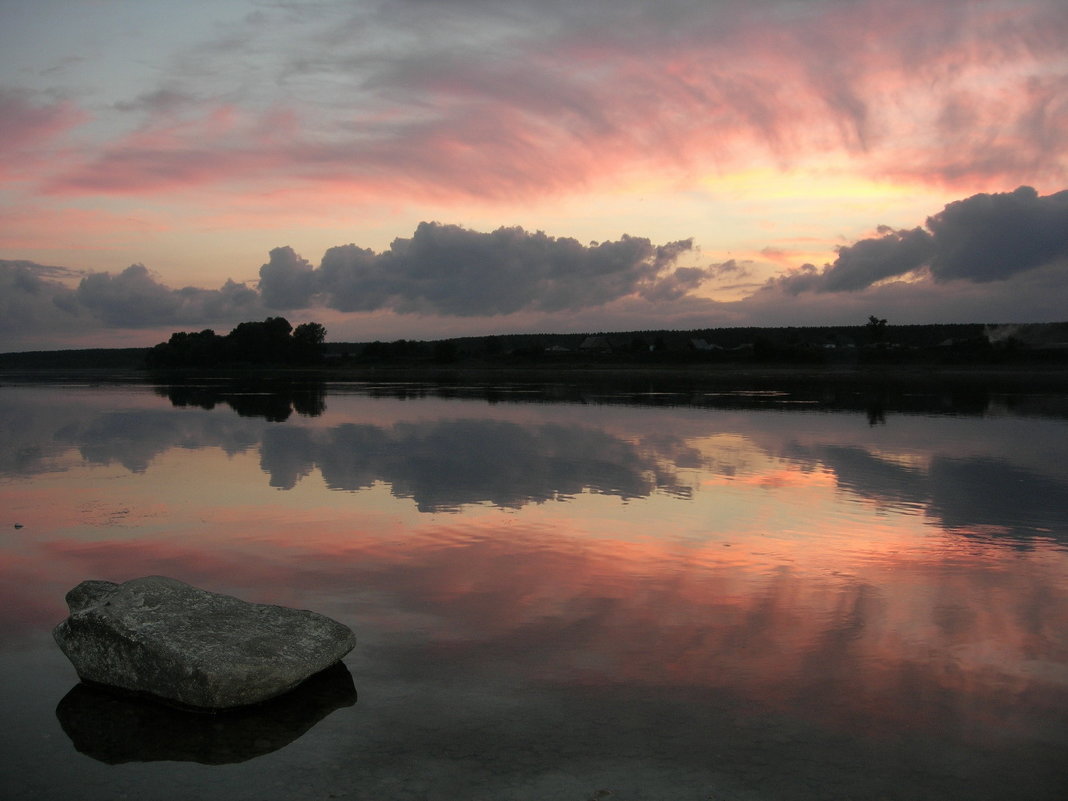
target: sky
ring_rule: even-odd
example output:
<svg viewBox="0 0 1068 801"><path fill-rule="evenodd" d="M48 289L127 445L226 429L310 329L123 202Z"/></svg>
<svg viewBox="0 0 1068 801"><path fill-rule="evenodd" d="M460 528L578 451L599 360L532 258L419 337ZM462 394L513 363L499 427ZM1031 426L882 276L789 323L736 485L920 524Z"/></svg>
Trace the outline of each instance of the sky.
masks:
<svg viewBox="0 0 1068 801"><path fill-rule="evenodd" d="M1061 0L368 0L308 2L276 0L0 0L0 351L153 345L177 330L229 330L240 322L274 316L324 323L331 341L422 339L515 332L577 332L864 323L873 314L894 324L937 322L1047 322L1068 319L1068 3Z"/></svg>

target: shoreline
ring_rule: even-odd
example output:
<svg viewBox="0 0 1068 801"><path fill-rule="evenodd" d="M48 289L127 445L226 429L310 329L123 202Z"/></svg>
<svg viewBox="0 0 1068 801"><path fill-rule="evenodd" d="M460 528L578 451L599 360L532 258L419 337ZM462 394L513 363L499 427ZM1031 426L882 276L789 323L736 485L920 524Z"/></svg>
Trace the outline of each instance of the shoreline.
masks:
<svg viewBox="0 0 1068 801"><path fill-rule="evenodd" d="M939 364L919 363L877 364L683 363L669 364L584 362L553 364L463 364L326 365L313 367L228 368L222 369L191 368L160 371L99 367L0 368L0 384L38 382L142 383L237 382L392 383L402 382L494 384L503 383L547 384L558 383L632 384L636 382L705 385L825 384L831 386L964 384L1068 391L1068 365L1044 363L984 364Z"/></svg>

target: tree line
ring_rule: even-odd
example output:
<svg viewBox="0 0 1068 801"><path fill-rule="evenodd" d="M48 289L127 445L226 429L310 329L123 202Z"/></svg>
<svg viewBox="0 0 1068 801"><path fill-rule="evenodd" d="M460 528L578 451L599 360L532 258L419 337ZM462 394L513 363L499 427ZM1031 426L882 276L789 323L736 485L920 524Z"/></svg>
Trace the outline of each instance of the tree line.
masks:
<svg viewBox="0 0 1068 801"><path fill-rule="evenodd" d="M324 326L316 322L302 323L295 328L283 317L271 317L261 322L242 322L223 337L210 329L194 332L174 332L169 339L154 346L146 353L145 364L149 369L188 367L206 367L252 365L312 365L322 361L326 330Z"/></svg>

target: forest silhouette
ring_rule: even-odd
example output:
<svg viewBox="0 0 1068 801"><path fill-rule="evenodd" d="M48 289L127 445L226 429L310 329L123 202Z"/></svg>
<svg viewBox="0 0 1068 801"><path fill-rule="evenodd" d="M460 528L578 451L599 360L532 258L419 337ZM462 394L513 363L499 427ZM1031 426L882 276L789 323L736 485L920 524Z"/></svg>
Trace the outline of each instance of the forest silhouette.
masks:
<svg viewBox="0 0 1068 801"><path fill-rule="evenodd" d="M243 322L222 337L209 328L199 332L174 332L167 342L159 343L148 351L144 362L148 368L205 367L240 365L311 365L322 361L326 330L324 326L316 322L302 323L295 328L283 317L270 317L261 322Z"/></svg>

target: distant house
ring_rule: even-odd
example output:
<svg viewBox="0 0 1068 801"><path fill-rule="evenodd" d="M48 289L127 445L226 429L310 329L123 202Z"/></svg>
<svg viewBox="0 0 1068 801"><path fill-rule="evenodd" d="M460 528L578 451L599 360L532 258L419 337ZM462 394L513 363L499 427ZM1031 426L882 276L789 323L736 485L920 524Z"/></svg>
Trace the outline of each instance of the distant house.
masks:
<svg viewBox="0 0 1068 801"><path fill-rule="evenodd" d="M1047 350L1059 350L1068 349L1068 324L1058 323L1049 324L1022 324L990 325L984 326L984 334L991 345L1005 345L1012 343L1025 348Z"/></svg>
<svg viewBox="0 0 1068 801"><path fill-rule="evenodd" d="M586 337L580 345L579 350L586 353L610 353L614 350L612 344L608 338L604 336L596 335Z"/></svg>
<svg viewBox="0 0 1068 801"><path fill-rule="evenodd" d="M704 338L692 338L690 341L691 346L694 350L703 351L721 351L725 349L721 346L713 343L708 343Z"/></svg>

